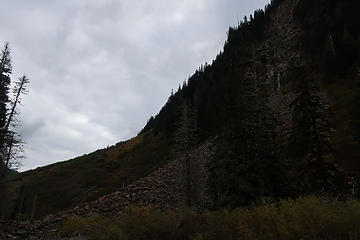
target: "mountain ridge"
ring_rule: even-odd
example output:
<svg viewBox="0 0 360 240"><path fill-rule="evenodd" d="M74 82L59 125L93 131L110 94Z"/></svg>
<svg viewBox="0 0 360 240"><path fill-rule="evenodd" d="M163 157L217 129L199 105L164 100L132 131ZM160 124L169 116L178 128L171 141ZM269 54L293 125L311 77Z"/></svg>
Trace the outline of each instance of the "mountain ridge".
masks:
<svg viewBox="0 0 360 240"><path fill-rule="evenodd" d="M351 155L335 158L335 163L348 171L358 172L360 168L354 168L359 144L349 132L351 123L344 124L338 119L349 114L347 109L341 115L338 100L334 97L336 90L320 82L328 73L314 65L314 57L307 52L304 37L307 31L297 19L300 6L311 3L305 0L273 1L263 12L258 10L249 22L242 22L238 27L229 29L228 36L224 49L211 64L203 66L175 93L171 95L168 101L156 117L149 120L147 124L137 137L102 150L65 162L51 165L10 177L10 182L7 209L2 209L2 214L14 217L18 215L23 218L35 217L40 218L51 213L75 208L80 209L78 215L93 211L106 212L108 202L123 201L123 198L116 198L119 189L124 189L125 198L130 197L134 182L150 177L154 174L161 179L161 167L166 166L172 169L171 163L178 161L182 169L181 197L169 200L167 204L176 207L186 206L189 198L193 204L196 194L193 176L188 176L193 166L187 167L187 159L196 159L188 151L197 151L210 139L231 137L238 124L238 115L234 116L234 112L241 114L239 110L247 101L256 106L256 110L250 109L247 115L256 114L255 119L262 117L260 124L267 124L265 117L272 115L259 107L269 107L281 124L274 130L281 136L274 142L278 145L286 145L292 132L293 122L293 110L291 106L296 96L297 81L293 80L299 78L299 67L320 86L316 93L324 107L332 106L337 117L332 120L339 131L335 131L331 138L338 154L348 146L352 146ZM212 149L206 158L207 163L202 168L208 168L213 158L217 159L216 151ZM146 203L145 199L135 199L127 203L141 204ZM223 141L217 140L217 146L226 146L229 142ZM265 190L264 194L272 194L276 189ZM110 204L111 211L118 211L122 207L117 208ZM331 45L323 48L331 53ZM266 173L260 173L269 178L274 178ZM333 174L337 174L337 168L332 169ZM172 204L181 199L182 204ZM227 151L236 151L236 145L234 150L228 147ZM34 205L38 206L33 214ZM167 194L167 190L158 194ZM189 191L191 196L185 196ZM152 199L158 199L151 194ZM202 198L214 197L210 195ZM23 197L24 203L20 204ZM245 125L253 123L249 121Z"/></svg>

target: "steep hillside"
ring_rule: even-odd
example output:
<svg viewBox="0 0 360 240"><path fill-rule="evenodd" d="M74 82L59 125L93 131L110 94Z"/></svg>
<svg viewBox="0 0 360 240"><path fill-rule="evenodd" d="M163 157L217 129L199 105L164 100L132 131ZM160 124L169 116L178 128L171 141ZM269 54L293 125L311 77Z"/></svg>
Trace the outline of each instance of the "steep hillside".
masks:
<svg viewBox="0 0 360 240"><path fill-rule="evenodd" d="M285 197L313 193L343 194L354 190L354 180L345 172L350 172L357 175L359 171L358 159L360 148L357 133L359 126L357 105L358 101L359 65L359 27L353 9L360 9L357 1L328 1L289 0L285 1L274 1L262 11L256 11L249 21L245 19L237 27L229 29L228 38L224 48L211 65L205 64L172 96L156 118L151 118L144 130L150 129L171 134L176 128L176 123L181 117L181 112L177 110L179 104L190 105L197 117L197 127L201 137L219 135L220 139L218 150L210 165L210 188L214 199L218 199L220 205L240 205L259 200L264 196Z"/></svg>
<svg viewBox="0 0 360 240"><path fill-rule="evenodd" d="M2 205L2 214L11 217L16 217L20 212L21 217L27 218L31 216L34 209L34 217L40 217L75 205L83 201L88 201L127 185L149 174L169 161L170 155L169 140L160 135L154 136L150 133L146 133L125 142L121 142L108 148L64 162L62 162L39 168L9 177L10 184L7 185L8 193ZM19 205L23 206L19 210Z"/></svg>
<svg viewBox="0 0 360 240"><path fill-rule="evenodd" d="M203 65L169 99L157 116L151 118L138 136L132 139L78 158L12 176L7 181L8 194L3 197L2 214L11 217L39 217L76 206L79 213L116 211L131 204L154 204L162 208L185 206L204 207L223 207L247 205L264 197L295 197L311 193L336 195L338 197L356 193L355 178L360 174L360 120L358 106L360 102L360 62L359 23L356 18L356 10L360 8L356 0L274 0L263 10L258 10L250 17L228 31L228 37L223 50L212 63ZM213 143L211 148L203 148L209 143Z"/></svg>

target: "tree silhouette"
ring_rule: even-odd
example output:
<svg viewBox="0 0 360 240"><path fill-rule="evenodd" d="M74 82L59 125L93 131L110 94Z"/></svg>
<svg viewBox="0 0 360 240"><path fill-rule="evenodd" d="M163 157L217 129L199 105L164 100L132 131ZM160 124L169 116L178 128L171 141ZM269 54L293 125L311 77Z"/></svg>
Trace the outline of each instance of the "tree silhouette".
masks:
<svg viewBox="0 0 360 240"><path fill-rule="evenodd" d="M5 162L4 162L6 154L6 134L5 128L7 120L7 105L9 101L9 95L8 97L9 92L10 82L11 82L10 75L12 72L12 68L11 61L9 44L5 43L4 47L1 52L0 69L0 157L2 168L5 169Z"/></svg>
<svg viewBox="0 0 360 240"><path fill-rule="evenodd" d="M10 52L9 44L6 42L2 51L0 63L0 134L0 152L1 176L4 176L8 169L15 169L20 166L19 158L23 157L22 152L23 151L22 147L23 143L20 135L13 130L18 126L18 122L16 115L20 114L18 107L21 103L21 96L27 93L27 85L29 81L25 75L16 81L13 88L13 97L10 101L9 92L10 87L12 70Z"/></svg>

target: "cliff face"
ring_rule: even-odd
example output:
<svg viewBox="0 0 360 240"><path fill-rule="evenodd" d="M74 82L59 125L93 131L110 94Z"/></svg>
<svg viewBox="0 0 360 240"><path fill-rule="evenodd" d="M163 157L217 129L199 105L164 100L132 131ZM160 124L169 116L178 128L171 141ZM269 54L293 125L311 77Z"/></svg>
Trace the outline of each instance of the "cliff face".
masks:
<svg viewBox="0 0 360 240"><path fill-rule="evenodd" d="M268 87L269 105L274 111L278 113L280 120L284 125L283 129L287 134L291 127L291 111L290 106L295 97L294 88L294 82L289 74L291 70L297 67L305 67L309 66L309 60L302 50L302 46L300 42L301 29L295 23L293 12L298 1L290 0L292 1L285 1L274 13L269 26L266 32L267 40L258 47L255 54L254 53L255 62L260 65L259 68L264 68L264 75L266 84ZM263 58L267 59L265 64L261 64L261 59Z"/></svg>
<svg viewBox="0 0 360 240"><path fill-rule="evenodd" d="M308 75L319 87L316 93L319 96L324 107L330 109L332 116L329 120L331 123L332 131L330 139L334 149L335 157L334 161L347 171L357 174L360 170L358 161L356 161L360 155L360 142L355 140L355 134L351 124L358 121L355 117L351 116L355 110L348 107L348 105L356 104L354 98L345 104L340 100L340 96L345 98L346 94L352 95L350 88L357 88L351 81L359 82L360 77L358 64L350 63L347 72L341 73L340 76L329 75L322 67L325 63L313 56L321 55L321 52L330 52L335 59L342 58L341 54L335 52L336 48L341 48L341 43L335 43L331 34L336 34L331 31L339 31L344 40L349 33L331 29L327 34L320 47L310 54L304 45L305 31L310 31L296 21L296 13L300 0L289 0L283 2L274 12L271 17L270 22L265 31L265 40L253 45L252 54L250 60L252 66L245 70L245 76L255 81L255 84L261 82L267 87L267 93L270 107L277 115L282 124L281 133L285 142L291 130L292 120L292 111L291 104L294 100L296 96L295 92L297 87L294 79L296 76L293 72L294 69L302 68L306 70ZM340 2L339 5L327 11L341 11L342 4ZM340 64L332 66L335 69L344 67ZM330 84L326 82L333 78L338 79ZM341 12L340 14L347 14L351 15L351 12ZM314 39L314 46L317 41Z"/></svg>

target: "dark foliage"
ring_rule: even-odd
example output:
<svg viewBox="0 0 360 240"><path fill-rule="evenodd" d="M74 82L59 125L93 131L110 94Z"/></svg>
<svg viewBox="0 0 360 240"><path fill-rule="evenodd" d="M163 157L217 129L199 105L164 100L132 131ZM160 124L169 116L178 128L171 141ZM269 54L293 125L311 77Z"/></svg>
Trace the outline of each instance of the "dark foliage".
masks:
<svg viewBox="0 0 360 240"><path fill-rule="evenodd" d="M303 42L305 49L312 57L314 67L326 74L326 77L323 79L325 84L336 84L340 86L342 90L336 93L339 105L347 110L350 116L351 126L354 137L360 144L360 113L359 109L360 99L360 85L358 79L360 75L360 23L357 10L360 9L360 1L356 0L300 0L295 11L295 18L304 31Z"/></svg>
<svg viewBox="0 0 360 240"><path fill-rule="evenodd" d="M7 105L9 102L9 91L11 79L10 78L10 74L12 73L12 69L10 53L9 45L10 44L6 43L1 53L0 58L1 56L0 63L0 159L0 173L2 176L5 168L6 168L3 156L5 156L6 149L5 146L5 137L6 133L4 129L7 121L7 117L8 109Z"/></svg>
<svg viewBox="0 0 360 240"><path fill-rule="evenodd" d="M210 191L214 198L216 208L221 207L235 207L249 204L250 202L257 201L266 196L280 197L282 193L285 174L282 171L286 168L277 156L275 141L271 126L265 126L272 120L268 119L259 119L255 122L251 123L246 117L241 120L238 120L239 126L232 128L232 132L225 135L219 144L219 148L214 159L210 165L210 176L209 180L210 187Z"/></svg>
<svg viewBox="0 0 360 240"><path fill-rule="evenodd" d="M298 84L296 92L297 96L292 103L293 113L292 117L293 121L292 131L289 139L288 154L294 168L294 183L295 191L302 194L309 193L325 193L335 195L340 195L349 194L351 187L348 183L347 176L334 165L332 161L334 152L330 142L331 134L331 127L329 122L330 116L330 111L326 104L321 101L320 97L315 94L319 92L316 86L316 82L312 81L307 75L304 68L294 69L294 79Z"/></svg>
<svg viewBox="0 0 360 240"><path fill-rule="evenodd" d="M304 47L311 55L316 65L320 64L323 69L329 73L329 80L336 76L346 73L348 69L359 63L360 51L360 47L358 43L360 31L360 24L356 9L360 9L360 2L356 0L319 0L315 1L311 0L302 0L298 3L295 14L296 19L304 31L303 40Z"/></svg>
<svg viewBox="0 0 360 240"><path fill-rule="evenodd" d="M155 133L162 132L168 135L174 134L176 128L175 123L179 121L180 115L178 108L184 99L194 105L197 110L197 115L199 130L201 137L205 137L212 134L222 132L222 126L227 122L224 106L232 93L237 95L237 91L241 88L241 84L238 80L238 74L235 70L242 65L244 66L248 64L247 60L251 53L248 46L265 38L264 31L265 27L268 23L270 14L280 5L283 0L273 0L270 4L265 7L265 10L260 9L255 11L248 21L247 17L234 28L230 27L228 33L228 37L223 50L210 65L206 63L199 68L183 85L179 87L178 91L170 96L168 101L155 118L151 118L142 131L143 132L153 129Z"/></svg>
<svg viewBox="0 0 360 240"><path fill-rule="evenodd" d="M151 119L143 131L153 128L168 135L173 135L180 117L178 106L185 99L196 106L199 131L202 137L220 135L217 154L210 167L210 190L218 206L240 206L258 200L265 196L278 197L299 195L312 191L310 186L316 186L308 183L306 191L303 183L292 182L288 179L295 178L297 167L303 167L283 156L279 152L276 130L277 124L270 110L266 108L266 93L255 92L262 86L254 86L253 79L245 79L237 69L251 66L251 45L265 38L265 29L269 21L269 15L284 1L273 1L263 10L257 10L249 19L245 17L236 28L229 28L227 40L223 50L210 65L201 66L177 92L171 95L167 103L156 117ZM321 68L330 75L343 73L358 57L358 45L352 41L358 37L356 25L352 15L341 17L358 4L354 1L338 3L340 1L313 1L301 0L295 11L295 18L304 30L303 42L305 48ZM327 112L317 96L310 94L315 89L307 89L309 81L304 80L299 87L298 97L294 103L294 117L298 120L294 125L294 131L291 139L292 159L304 159L310 153L318 157L331 152L331 148L324 132L329 132ZM340 178L332 181L328 189L341 188L345 178L335 166L321 159L312 163L314 167L308 165L304 168L312 168L314 178L305 181L317 180L317 176L322 179L315 188L319 190L321 183L329 183L328 175L334 173ZM314 135L313 131L301 131L307 128L316 127L318 133ZM313 118L322 120L311 127ZM343 190L337 189L337 193ZM301 177L305 176L303 171Z"/></svg>

